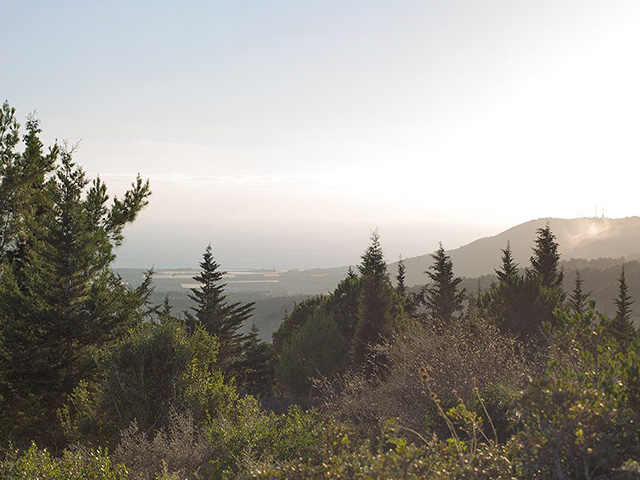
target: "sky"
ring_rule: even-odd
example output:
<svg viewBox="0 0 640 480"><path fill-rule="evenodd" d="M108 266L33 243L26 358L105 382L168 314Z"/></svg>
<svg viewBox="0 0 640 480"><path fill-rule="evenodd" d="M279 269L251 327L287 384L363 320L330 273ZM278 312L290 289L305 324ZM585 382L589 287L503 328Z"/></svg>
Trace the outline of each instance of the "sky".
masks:
<svg viewBox="0 0 640 480"><path fill-rule="evenodd" d="M128 230L116 266L195 267L208 243L225 268L309 268L356 264L377 227L388 260L430 253L441 243L451 249L534 218L594 216L623 217L640 214L637 194L640 120L640 1L327 0L139 1L0 1L3 23L0 33L0 93L23 117L36 110L46 143L65 140L79 146L74 158L92 178L99 175L115 194L122 194L138 172L150 181L153 193L149 206Z"/></svg>

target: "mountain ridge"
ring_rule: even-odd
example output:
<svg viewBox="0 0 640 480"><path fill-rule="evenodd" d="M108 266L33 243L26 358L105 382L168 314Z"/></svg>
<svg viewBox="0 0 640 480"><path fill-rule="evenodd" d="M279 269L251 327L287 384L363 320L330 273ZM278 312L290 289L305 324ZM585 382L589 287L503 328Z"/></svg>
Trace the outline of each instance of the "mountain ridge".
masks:
<svg viewBox="0 0 640 480"><path fill-rule="evenodd" d="M537 229L549 225L559 245L559 252L562 260L580 259L591 260L601 258L623 258L631 260L640 258L640 216L622 218L592 217L568 219L548 217L531 220L510 228L493 236L482 237L460 247L446 251L452 261L455 275L465 277L478 277L492 273L500 264L502 251L509 241L515 260L521 268L527 268L537 234ZM426 269L432 264L431 253L403 259L406 269L405 280L408 286L427 283ZM397 268L398 262L389 263L389 270L393 275Z"/></svg>

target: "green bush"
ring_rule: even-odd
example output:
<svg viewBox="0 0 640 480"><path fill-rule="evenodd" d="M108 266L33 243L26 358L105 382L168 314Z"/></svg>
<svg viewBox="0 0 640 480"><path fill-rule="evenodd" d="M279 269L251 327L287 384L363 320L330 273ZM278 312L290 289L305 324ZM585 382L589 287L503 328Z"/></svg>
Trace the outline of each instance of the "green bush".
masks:
<svg viewBox="0 0 640 480"><path fill-rule="evenodd" d="M342 372L348 366L348 345L332 315L328 313L324 307L317 307L302 326L292 335L288 343L283 346L276 370L276 379L280 388L292 394L303 396L308 395L311 390L314 377Z"/></svg>
<svg viewBox="0 0 640 480"><path fill-rule="evenodd" d="M134 330L114 347L100 352L96 359L100 376L95 383L84 382L74 391L67 406L61 414L68 437L71 441L80 441L112 446L117 442L120 432L135 421L141 430L150 434L168 425L171 411L189 412L197 422L202 422L210 416L215 417L229 408L237 397L234 386L224 383L222 374L216 367L217 341L202 328L198 328L191 334L176 320L167 318L159 324L149 323Z"/></svg>
<svg viewBox="0 0 640 480"><path fill-rule="evenodd" d="M114 465L107 454L100 449L90 450L65 451L60 458L53 457L46 449L39 449L33 444L26 452L20 452L16 450L9 451L0 463L0 478L4 479L45 480L68 480L72 479L95 480L124 480L128 478L126 469L121 465Z"/></svg>
<svg viewBox="0 0 640 480"><path fill-rule="evenodd" d="M233 411L214 420L208 428L207 433L213 453L212 472L213 478L234 478L241 474L245 476L252 471L266 466L308 455L316 449L323 429L327 426L329 420L315 410L303 411L297 406L291 407L286 414L278 415L260 410L258 403L251 397L246 397L240 400Z"/></svg>

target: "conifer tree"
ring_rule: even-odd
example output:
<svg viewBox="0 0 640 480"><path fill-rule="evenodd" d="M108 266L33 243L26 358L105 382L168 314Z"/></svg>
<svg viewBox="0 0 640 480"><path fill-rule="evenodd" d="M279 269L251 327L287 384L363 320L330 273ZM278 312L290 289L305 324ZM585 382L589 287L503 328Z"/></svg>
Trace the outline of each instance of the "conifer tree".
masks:
<svg viewBox="0 0 640 480"><path fill-rule="evenodd" d="M403 315L401 302L395 291L391 285L377 231L374 231L371 236L371 243L361 258L361 263L358 267L361 275L361 289L359 297L358 314L358 321L354 338L351 347L351 357L353 363L358 364L364 360L369 346L374 345L389 337L398 326Z"/></svg>
<svg viewBox="0 0 640 480"><path fill-rule="evenodd" d="M619 279L619 291L617 299L615 299L616 311L615 317L611 320L610 325L612 333L622 346L627 346L636 337L636 330L631 319L632 317L632 305L635 301L629 296L628 287L626 281L624 264L621 269L621 273Z"/></svg>
<svg viewBox="0 0 640 480"><path fill-rule="evenodd" d="M441 243L439 247L435 253L431 255L434 261L427 271L425 271L431 280L425 289L425 302L428 312L436 319L443 322L450 322L457 318L457 314L462 311L465 294L464 290L458 292L458 286L462 280L460 277L455 277L453 273L453 266L450 258L446 253Z"/></svg>
<svg viewBox="0 0 640 480"><path fill-rule="evenodd" d="M328 313L332 314L334 319L347 343L350 344L354 337L358 321L359 298L361 290L361 281L349 266L347 277L341 281L333 292L325 298L325 306Z"/></svg>
<svg viewBox="0 0 640 480"><path fill-rule="evenodd" d="M29 229L33 227L28 221L52 208L45 187L45 176L54 170L55 163L60 153L57 144L50 148L46 155L43 151L43 145L39 138L40 130L38 120L29 115L26 124L26 132L23 137L24 151L20 153L14 151L18 144L19 126L15 118L15 110L5 103L0 110L0 262L8 256L17 261L21 260L20 252L24 253L25 244L29 242Z"/></svg>
<svg viewBox="0 0 640 480"><path fill-rule="evenodd" d="M558 252L558 244L555 239L556 237L551 231L549 224L544 227L537 230L537 236L533 250L533 254L530 259L533 273L539 275L542 280L542 286L549 288L562 288L562 282L564 278L564 271L559 267L560 256Z"/></svg>
<svg viewBox="0 0 640 480"><path fill-rule="evenodd" d="M403 260L401 256L400 257L398 263L396 279L396 290L401 297L406 299L407 291L405 281L405 276L406 268Z"/></svg>
<svg viewBox="0 0 640 480"><path fill-rule="evenodd" d="M29 118L23 153L12 151L16 146L7 133L12 128L0 127L2 166L2 191L12 199L11 205L0 207L4 227L0 260L0 322L4 344L0 356L1 434L18 442L39 437L46 444L56 441L56 412L64 398L92 370L91 351L96 345L108 345L141 319L148 311L150 280L137 290L129 289L110 269L116 247L121 244L123 228L134 220L147 201L150 192L148 183L138 178L122 199L114 198L110 206L106 187L99 178L89 183L82 169L72 161L72 151L52 147L46 156L42 151L37 120ZM5 119L8 110L3 107Z"/></svg>
<svg viewBox="0 0 640 480"><path fill-rule="evenodd" d="M257 326L253 323L250 332L245 336L243 344L242 370L240 384L243 390L247 393L257 397L265 397L270 395L273 387L274 374L273 347L269 344L259 339Z"/></svg>
<svg viewBox="0 0 640 480"><path fill-rule="evenodd" d="M252 315L254 306L253 302L245 304L237 303L228 304L224 291L226 286L222 281L225 272L220 270L220 265L214 260L211 245L208 245L203 255L203 259L200 264L201 272L193 278L201 285L197 288L192 288L189 296L197 305L191 309L195 312L195 319L189 313L188 317L191 324L200 323L208 333L217 337L219 344L218 363L227 376L237 375L242 356L242 346L244 338L240 330L243 325Z"/></svg>
<svg viewBox="0 0 640 480"><path fill-rule="evenodd" d="M502 265L500 270L496 269L495 272L497 276L499 281L508 282L512 281L518 274L518 264L514 260L510 246L509 241L508 240L506 248L501 250L502 252Z"/></svg>
<svg viewBox="0 0 640 480"><path fill-rule="evenodd" d="M590 293L584 293L582 287L583 281L579 270L576 270L576 274L574 280L574 288L570 295L569 300L569 306L574 313L580 315L585 314L587 310L588 300Z"/></svg>

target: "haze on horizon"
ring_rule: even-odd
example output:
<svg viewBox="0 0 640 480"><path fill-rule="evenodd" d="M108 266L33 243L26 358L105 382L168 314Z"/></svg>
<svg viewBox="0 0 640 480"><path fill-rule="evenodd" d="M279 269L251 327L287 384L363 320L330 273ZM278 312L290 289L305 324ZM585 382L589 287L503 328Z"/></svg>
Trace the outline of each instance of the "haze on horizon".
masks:
<svg viewBox="0 0 640 480"><path fill-rule="evenodd" d="M82 139L75 159L91 176L100 175L114 193L124 190L138 172L152 183L151 204L126 233L116 266L195 267L205 246L211 241L218 261L227 268L320 267L354 264L377 226L389 261L434 251L439 240L449 249L535 218L592 216L596 203L609 218L639 215L636 196L640 122L640 64L635 61L640 40L640 3L632 1L363 1L222 1L157 2L120 0L111 2L4 2L0 50L6 68L0 76L0 93L22 116L37 109L45 141Z"/></svg>

